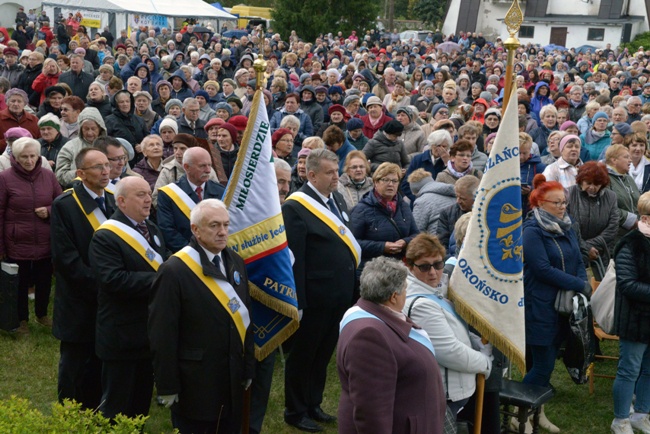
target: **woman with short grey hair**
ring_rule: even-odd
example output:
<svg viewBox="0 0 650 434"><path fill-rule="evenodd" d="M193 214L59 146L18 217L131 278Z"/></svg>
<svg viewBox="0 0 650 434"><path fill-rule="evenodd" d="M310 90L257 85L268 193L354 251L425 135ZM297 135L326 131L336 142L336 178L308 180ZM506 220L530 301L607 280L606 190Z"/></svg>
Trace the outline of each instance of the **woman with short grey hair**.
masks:
<svg viewBox="0 0 650 434"><path fill-rule="evenodd" d="M346 312L341 323L337 354L337 366L342 388L338 413L339 432L406 433L413 429L412 421L417 420L418 431L435 434L442 434L446 406L442 379L431 343L426 333L401 311L405 306L407 269L401 262L384 257L378 257L367 263L361 276L361 299Z"/></svg>

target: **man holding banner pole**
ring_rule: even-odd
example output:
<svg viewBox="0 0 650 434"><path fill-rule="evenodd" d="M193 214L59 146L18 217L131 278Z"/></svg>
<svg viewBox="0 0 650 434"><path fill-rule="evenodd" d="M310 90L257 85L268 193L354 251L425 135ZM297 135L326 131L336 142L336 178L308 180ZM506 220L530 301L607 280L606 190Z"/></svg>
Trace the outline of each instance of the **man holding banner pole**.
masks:
<svg viewBox="0 0 650 434"><path fill-rule="evenodd" d="M316 149L311 152L306 161L308 183L287 198L282 210L286 226L288 243L296 259L293 267L298 298L298 306L303 312L300 327L293 337L285 371L285 422L303 431L312 432L322 431L322 426L318 422L334 422L336 418L324 412L321 407L326 379L327 367L337 343L339 322L352 303L355 280L355 271L359 263L361 250L351 231L346 226L349 221L347 206L336 190L338 183L338 158L333 152L323 149Z"/></svg>

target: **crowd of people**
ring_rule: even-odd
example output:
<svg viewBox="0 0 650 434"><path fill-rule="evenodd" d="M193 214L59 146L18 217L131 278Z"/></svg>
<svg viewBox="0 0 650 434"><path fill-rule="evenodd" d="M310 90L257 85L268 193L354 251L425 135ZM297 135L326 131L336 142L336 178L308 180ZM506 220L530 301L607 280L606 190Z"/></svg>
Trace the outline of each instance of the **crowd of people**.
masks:
<svg viewBox="0 0 650 434"><path fill-rule="evenodd" d="M173 425L182 432L238 432L244 390L252 386L251 432L261 431L276 355L254 362L251 325L245 321L250 302L245 267L237 254L226 247L229 217L221 198L235 166L258 85L262 90L271 130L276 174L296 283L301 326L285 346L285 422L301 430L316 433L337 419L321 409L329 361L337 346L338 372L343 391L338 415L340 432L441 432L471 418L476 373L489 376L482 432L499 433L498 392L505 357L469 330L447 299L448 277L462 245L476 193L501 122L507 53L500 39L489 42L480 34L443 35L433 31L423 40L400 41L396 31L322 35L313 42L255 27L245 36L230 39L186 25L177 34L166 28L141 28L115 36L107 29L91 33L74 17L26 14L21 6L12 33L0 27L0 257L19 265L18 334L29 335L29 288L34 287L36 323L50 328L61 342L57 395L100 410L107 416L148 414L155 379L160 404L171 407ZM622 355L614 387L614 433L650 432L648 400L650 279L645 271L649 224L650 52L607 47L584 52L521 46L515 54L523 231L525 304L529 367L523 381L547 387L569 322L553 309L557 291L575 290L589 295L587 268L600 280L595 263L616 259L619 283L615 308ZM258 83L252 62L266 60L263 83ZM56 277L53 319L48 316L52 274ZM446 53L436 48L444 41L456 42L459 48ZM541 425L554 433L560 430L542 414ZM221 305L220 290L234 304ZM634 412L628 410L636 392Z"/></svg>

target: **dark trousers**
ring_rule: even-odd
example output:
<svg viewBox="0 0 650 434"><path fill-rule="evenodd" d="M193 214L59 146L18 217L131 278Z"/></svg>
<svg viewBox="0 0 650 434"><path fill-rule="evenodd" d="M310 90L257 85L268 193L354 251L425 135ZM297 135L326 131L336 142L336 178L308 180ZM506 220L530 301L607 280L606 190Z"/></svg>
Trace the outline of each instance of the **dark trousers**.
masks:
<svg viewBox="0 0 650 434"><path fill-rule="evenodd" d="M181 415L174 411L172 411L172 423L174 428L178 429L180 434L236 434L240 432L241 427L233 427L232 422L223 419L219 421L199 421L191 419Z"/></svg>
<svg viewBox="0 0 650 434"><path fill-rule="evenodd" d="M28 302L28 289L32 282L35 286L35 313L38 318L48 315L48 307L51 289L53 268L51 258L32 261L24 261L16 260L15 262L19 267L18 275L19 279L18 288L18 317L20 321L29 321Z"/></svg>
<svg viewBox="0 0 650 434"><path fill-rule="evenodd" d="M102 373L102 384L103 392L100 410L104 416L110 419L121 413L129 417L134 417L138 415L148 415L153 391L153 370L151 358L133 360L103 360Z"/></svg>
<svg viewBox="0 0 650 434"><path fill-rule="evenodd" d="M257 434L261 432L270 394L277 351L276 349L271 354L261 361L256 361L255 373L255 377L251 385L251 394L249 428L249 434Z"/></svg>
<svg viewBox="0 0 650 434"><path fill-rule="evenodd" d="M60 342L60 356L58 378L58 398L60 402L66 399L73 399L82 404L83 407L95 410L99 407L101 401L102 391L101 379L102 367L102 362L96 355L94 342L79 343L65 342Z"/></svg>
<svg viewBox="0 0 650 434"><path fill-rule="evenodd" d="M330 308L324 308L318 307L305 309L300 327L292 337L291 350L286 360L285 375L285 418L296 420L307 414L308 410L318 407L322 402L324 389L326 381L327 368L337 343L339 331L339 323L348 307L342 305Z"/></svg>

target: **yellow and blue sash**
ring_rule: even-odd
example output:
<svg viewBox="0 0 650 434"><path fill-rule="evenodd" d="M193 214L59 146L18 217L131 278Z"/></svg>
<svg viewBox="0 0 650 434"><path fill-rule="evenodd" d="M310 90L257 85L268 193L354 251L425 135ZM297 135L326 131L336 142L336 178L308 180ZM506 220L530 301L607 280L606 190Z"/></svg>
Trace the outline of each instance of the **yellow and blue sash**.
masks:
<svg viewBox="0 0 650 434"><path fill-rule="evenodd" d="M99 207L95 208L91 213L87 214L84 209L79 198L76 193L74 189L71 189L73 198L74 198L82 212L85 216L95 232L103 223L107 221L107 218Z"/></svg>
<svg viewBox="0 0 650 434"><path fill-rule="evenodd" d="M191 211L196 205L196 204L185 191L184 191L175 183L173 183L159 188L158 190L162 191L170 197L170 198L189 220Z"/></svg>
<svg viewBox="0 0 650 434"><path fill-rule="evenodd" d="M294 200L302 205L320 220L324 223L348 246L356 261L357 267L360 263L361 253L361 248L351 231L341 222L337 216L319 202L303 192L295 192L288 197L287 200Z"/></svg>
<svg viewBox="0 0 650 434"><path fill-rule="evenodd" d="M204 275L199 252L190 246L186 246L174 255L180 259L210 290L231 317L236 326L243 345L245 340L246 332L250 324L250 317L249 312L244 303L229 282L209 276Z"/></svg>
<svg viewBox="0 0 650 434"><path fill-rule="evenodd" d="M163 262L163 259L160 254L153 249L143 235L141 234L133 228L123 223L113 219L109 219L100 226L97 230L109 230L116 234L144 259L156 272Z"/></svg>

